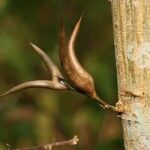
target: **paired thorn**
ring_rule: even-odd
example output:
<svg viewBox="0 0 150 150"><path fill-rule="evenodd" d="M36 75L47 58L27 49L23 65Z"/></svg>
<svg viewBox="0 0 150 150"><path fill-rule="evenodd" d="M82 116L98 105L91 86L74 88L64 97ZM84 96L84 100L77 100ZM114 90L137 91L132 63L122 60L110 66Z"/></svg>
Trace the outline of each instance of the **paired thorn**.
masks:
<svg viewBox="0 0 150 150"><path fill-rule="evenodd" d="M62 74L58 68L48 56L45 52L35 45L31 43L30 44L38 55L39 55L42 61L43 61L47 68L49 72L52 76L52 80L41 80L31 81L25 82L14 87L8 91L1 95L2 96L4 96L9 95L22 90L30 88L46 88L56 90L73 90L67 83L66 81L65 83L65 79Z"/></svg>
<svg viewBox="0 0 150 150"><path fill-rule="evenodd" d="M22 90L29 88L45 88L57 90L70 90L78 92L88 96L93 99L97 101L100 106L105 109L110 109L117 112L117 108L108 104L99 97L97 96L96 92L93 78L81 65L75 54L75 48L74 48L79 30L82 19L84 12L83 12L81 16L77 22L70 37L68 41L66 39L66 35L64 26L62 23L62 26L59 38L59 55L61 64L65 74L65 78L63 75L56 65L55 64L45 52L37 46L30 42L30 44L33 48L33 49L39 56L46 66L48 70L52 77L52 79L50 80L42 80L30 81L20 84L1 95L2 96L8 95L16 92ZM69 85L67 81L69 81Z"/></svg>

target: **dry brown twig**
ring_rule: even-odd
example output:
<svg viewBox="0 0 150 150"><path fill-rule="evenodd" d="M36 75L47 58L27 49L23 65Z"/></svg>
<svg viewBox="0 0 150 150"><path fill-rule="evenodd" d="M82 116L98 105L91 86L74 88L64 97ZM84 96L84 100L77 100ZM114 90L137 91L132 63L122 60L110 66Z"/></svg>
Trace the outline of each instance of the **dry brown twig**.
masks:
<svg viewBox="0 0 150 150"><path fill-rule="evenodd" d="M31 43L30 44L38 55L39 55L42 61L43 61L52 77L52 79L50 80L39 80L26 82L19 85L13 88L1 95L1 96L5 96L27 88L46 88L56 90L69 90L81 93L88 96L96 101L102 108L106 109L110 109L116 112L120 112L118 108L119 107L112 106L108 104L97 95L95 89L93 77L81 66L75 54L75 50L74 47L77 35L78 34L82 18L82 15L75 26L68 42L67 43L66 36L64 27L62 24L61 34L60 32L59 47L60 61L65 74L65 78L61 72L58 68L48 56L45 52L35 45Z"/></svg>
<svg viewBox="0 0 150 150"><path fill-rule="evenodd" d="M34 146L30 147L18 148L17 149L13 148L8 144L6 145L8 150L52 150L53 147L57 147L69 145L76 145L77 144L79 140L76 134L72 139L64 141L57 142L49 144Z"/></svg>

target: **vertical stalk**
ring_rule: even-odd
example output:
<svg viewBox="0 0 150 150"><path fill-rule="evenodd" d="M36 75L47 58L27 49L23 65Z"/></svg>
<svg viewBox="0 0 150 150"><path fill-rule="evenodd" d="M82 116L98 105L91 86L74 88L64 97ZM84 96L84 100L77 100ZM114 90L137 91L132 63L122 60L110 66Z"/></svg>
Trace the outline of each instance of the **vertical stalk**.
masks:
<svg viewBox="0 0 150 150"><path fill-rule="evenodd" d="M117 71L118 85L118 96L119 100L117 104L119 108L120 107L125 111L121 116L122 120L124 140L125 150L150 150L150 0L111 0L112 12L113 23L114 37L115 50Z"/></svg>

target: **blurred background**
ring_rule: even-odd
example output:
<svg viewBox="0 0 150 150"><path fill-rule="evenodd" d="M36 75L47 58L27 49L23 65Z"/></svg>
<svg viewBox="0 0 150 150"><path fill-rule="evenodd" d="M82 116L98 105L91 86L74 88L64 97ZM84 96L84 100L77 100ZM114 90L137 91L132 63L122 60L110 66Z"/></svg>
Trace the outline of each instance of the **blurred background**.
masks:
<svg viewBox="0 0 150 150"><path fill-rule="evenodd" d="M110 3L106 0L94 0L90 1L84 0L27 0L23 1L19 0L0 0L0 94L20 83L31 80L42 79L50 79L50 75L37 55L33 51L27 41L30 41L42 48L55 62L60 68L60 64L58 56L58 37L62 18L64 21L68 36L69 36L75 24L79 18L84 9L85 12L76 44L76 52L81 63L92 75L94 78L98 94L109 103L113 105L117 102L117 87L115 61L115 56L114 52L111 15L111 8ZM20 147L37 145L60 141L72 138L74 134L78 135L80 140L78 146L67 146L56 148L62 150L119 150L123 149L123 144L121 132L120 121L116 116L116 114L100 109L98 105L87 97L76 93L55 91L40 89L29 89L9 96L0 98L0 149L6 149L5 145L8 143L13 147Z"/></svg>

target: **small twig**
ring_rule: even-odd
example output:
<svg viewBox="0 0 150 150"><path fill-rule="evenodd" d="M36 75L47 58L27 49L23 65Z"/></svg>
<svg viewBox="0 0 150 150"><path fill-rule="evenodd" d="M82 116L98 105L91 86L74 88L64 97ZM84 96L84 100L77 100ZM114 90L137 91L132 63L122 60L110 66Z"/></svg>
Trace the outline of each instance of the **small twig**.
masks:
<svg viewBox="0 0 150 150"><path fill-rule="evenodd" d="M101 108L102 107L104 109L108 109L118 113L122 113L122 109L121 111L117 106L108 105L110 104L107 103L102 99L98 96L96 95L95 99Z"/></svg>
<svg viewBox="0 0 150 150"><path fill-rule="evenodd" d="M62 146L69 145L76 145L77 144L79 140L77 136L76 135L70 140L57 142L49 144L42 145L29 147L20 148L14 149L17 150L50 150L54 147Z"/></svg>

